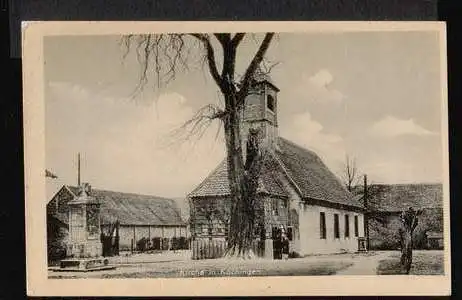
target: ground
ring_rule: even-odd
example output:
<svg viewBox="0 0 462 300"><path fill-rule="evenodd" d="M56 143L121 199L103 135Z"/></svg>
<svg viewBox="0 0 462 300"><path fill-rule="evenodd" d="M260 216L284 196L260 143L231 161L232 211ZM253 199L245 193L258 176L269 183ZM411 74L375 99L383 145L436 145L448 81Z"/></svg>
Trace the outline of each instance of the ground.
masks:
<svg viewBox="0 0 462 300"><path fill-rule="evenodd" d="M118 267L114 270L98 271L82 273L68 272L57 272L49 271L49 278L149 278L172 277L212 277L229 276L233 277L252 276L296 276L319 275L363 275L392 274L396 267L396 261L399 265L399 251L380 251L364 253L309 256L284 260L268 260L262 259L247 261L231 261L223 259L195 260L189 259L189 252L185 251L177 252L167 252L160 254L141 254L111 258L111 263ZM443 262L443 251L415 251L412 274L442 274Z"/></svg>
<svg viewBox="0 0 462 300"><path fill-rule="evenodd" d="M444 260L443 251L414 251L413 256L413 261L412 266L410 271L410 275L444 275ZM377 274L382 275L393 275L400 274L400 253L396 252L391 255L379 261L377 268Z"/></svg>

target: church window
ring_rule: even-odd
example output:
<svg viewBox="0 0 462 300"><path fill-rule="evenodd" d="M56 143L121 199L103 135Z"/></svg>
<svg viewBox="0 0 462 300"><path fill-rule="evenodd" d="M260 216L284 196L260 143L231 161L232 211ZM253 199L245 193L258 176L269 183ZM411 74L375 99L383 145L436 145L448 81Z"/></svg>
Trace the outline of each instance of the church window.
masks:
<svg viewBox="0 0 462 300"><path fill-rule="evenodd" d="M349 215L345 215L345 238L349 238L350 234L349 217Z"/></svg>
<svg viewBox="0 0 462 300"><path fill-rule="evenodd" d="M320 239L326 239L326 221L325 214L324 212L320 212Z"/></svg>
<svg viewBox="0 0 462 300"><path fill-rule="evenodd" d="M338 214L334 214L334 238L340 238L339 225L339 216Z"/></svg>
<svg viewBox="0 0 462 300"><path fill-rule="evenodd" d="M268 95L267 98L267 107L270 111L274 112L275 108L275 100L273 96L272 95Z"/></svg>
<svg viewBox="0 0 462 300"><path fill-rule="evenodd" d="M278 199L272 199L271 204L271 206L272 214L276 216L279 215L278 206Z"/></svg>

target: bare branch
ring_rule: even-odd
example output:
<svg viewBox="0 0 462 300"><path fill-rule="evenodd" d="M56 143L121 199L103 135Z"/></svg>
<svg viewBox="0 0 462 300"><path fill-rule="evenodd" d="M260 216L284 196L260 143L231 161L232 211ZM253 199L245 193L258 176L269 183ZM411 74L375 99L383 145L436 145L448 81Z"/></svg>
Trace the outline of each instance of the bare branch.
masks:
<svg viewBox="0 0 462 300"><path fill-rule="evenodd" d="M278 65L279 65L280 62L273 62L269 61L265 56L260 65L262 73L266 75L271 73L272 69Z"/></svg>
<svg viewBox="0 0 462 300"><path fill-rule="evenodd" d="M215 33L214 35L221 44L224 48L225 47L230 43L231 39L231 35L228 33Z"/></svg>
<svg viewBox="0 0 462 300"><path fill-rule="evenodd" d="M356 160L349 157L349 155L346 155L345 162L343 178L346 186L351 193L358 180L358 172L356 164Z"/></svg>
<svg viewBox="0 0 462 300"><path fill-rule="evenodd" d="M221 120L226 116L226 112L215 105L209 104L203 107L196 112L191 119L188 120L179 127L172 131L172 135L176 138L173 139L181 142L190 140L192 137L196 137L199 139L203 136L207 128L211 125L212 121L217 119Z"/></svg>
<svg viewBox="0 0 462 300"><path fill-rule="evenodd" d="M141 67L140 71L139 82L133 94L141 92L148 81L148 75L152 63L153 70L157 77L157 87L160 87L162 82L168 83L174 78L179 69L188 69L187 58L189 52L184 42L185 34L156 34L132 35L122 36L121 42L125 47L125 51L122 58L125 59L133 45L134 46L137 60Z"/></svg>
<svg viewBox="0 0 462 300"><path fill-rule="evenodd" d="M244 37L245 37L245 33L237 33L232 39L232 41L231 41L234 47L237 47Z"/></svg>
<svg viewBox="0 0 462 300"><path fill-rule="evenodd" d="M244 77L241 88L239 92L240 99L241 103L238 103L238 106L242 105L244 98L247 93L251 83L251 79L256 69L261 62L269 46L274 35L274 33L266 33L264 38L257 52L250 63L245 72Z"/></svg>
<svg viewBox="0 0 462 300"><path fill-rule="evenodd" d="M209 70L213 78L219 87L222 88L222 79L219 74L216 64L215 55L214 50L211 44L209 36L206 34L189 34L192 36L196 38L202 42L206 50L208 66L209 66Z"/></svg>

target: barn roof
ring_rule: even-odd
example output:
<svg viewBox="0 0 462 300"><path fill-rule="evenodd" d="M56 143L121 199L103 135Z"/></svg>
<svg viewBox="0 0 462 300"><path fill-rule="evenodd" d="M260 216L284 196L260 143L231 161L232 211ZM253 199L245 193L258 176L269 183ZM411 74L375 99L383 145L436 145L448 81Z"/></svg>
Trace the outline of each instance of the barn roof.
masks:
<svg viewBox="0 0 462 300"><path fill-rule="evenodd" d="M289 196L280 180L279 173L289 178L299 192L301 197L307 200L313 199L331 203L357 207L362 208L361 202L346 190L344 186L315 153L291 142L283 138L279 138L278 149L274 155L269 155L266 159L261 178L261 184L268 193L274 195L280 195ZM229 187L227 178L226 163L222 162L189 196L191 197L214 196L220 196L229 195Z"/></svg>
<svg viewBox="0 0 462 300"><path fill-rule="evenodd" d="M441 208L443 204L443 189L442 184L438 183L420 184L373 184L369 187L370 193L369 191L368 204L376 210L386 212L399 212L412 207L416 209Z"/></svg>
<svg viewBox="0 0 462 300"><path fill-rule="evenodd" d="M127 225L149 225L158 226L162 225L166 226L171 225L184 225L177 204L174 200L155 196L111 191L106 190L92 189L91 193L101 204L101 224L107 224L119 220L120 224ZM74 197L78 194L78 187L72 186L65 186Z"/></svg>

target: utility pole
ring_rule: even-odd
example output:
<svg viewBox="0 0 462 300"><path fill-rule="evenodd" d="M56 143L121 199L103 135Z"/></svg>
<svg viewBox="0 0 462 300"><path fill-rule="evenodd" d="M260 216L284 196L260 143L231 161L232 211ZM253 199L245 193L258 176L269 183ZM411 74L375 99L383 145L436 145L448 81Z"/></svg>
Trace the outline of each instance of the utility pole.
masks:
<svg viewBox="0 0 462 300"><path fill-rule="evenodd" d="M364 175L364 193L363 191L364 199L364 206L366 210L365 214L364 215L364 228L366 240L366 249L369 250L369 216L368 197L368 190L367 175Z"/></svg>
<svg viewBox="0 0 462 300"><path fill-rule="evenodd" d="M81 177L80 162L80 151L78 154L78 159L77 163L78 171L77 169L78 175L77 173L78 177L78 181L77 184L78 182L78 187L80 187L81 183Z"/></svg>

